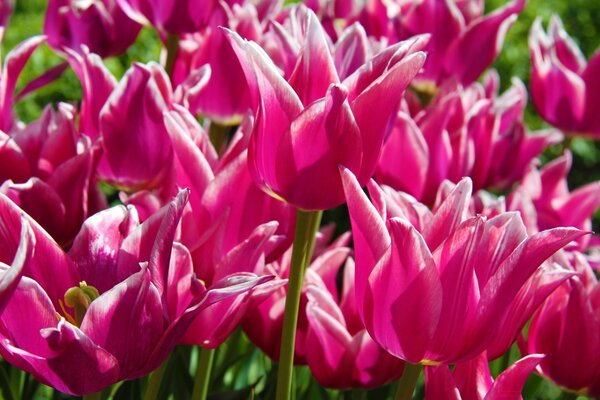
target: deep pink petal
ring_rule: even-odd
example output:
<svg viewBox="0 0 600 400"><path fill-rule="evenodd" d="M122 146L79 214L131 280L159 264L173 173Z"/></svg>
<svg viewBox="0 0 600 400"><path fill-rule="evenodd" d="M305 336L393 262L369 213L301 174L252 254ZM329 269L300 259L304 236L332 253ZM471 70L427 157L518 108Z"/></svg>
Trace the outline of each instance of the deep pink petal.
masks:
<svg viewBox="0 0 600 400"><path fill-rule="evenodd" d="M74 264L43 228L20 209L4 195L0 193L0 261L11 262L17 250L21 237L21 217L25 218L31 227L35 237L35 246L34 255L26 267L24 274L36 280L45 290L57 309L59 309L58 299L62 300L65 292L71 287L79 285L80 279Z"/></svg>
<svg viewBox="0 0 600 400"><path fill-rule="evenodd" d="M9 132L14 125L13 110L14 92L17 82L19 76L26 63L35 49L41 45L45 40L45 36L36 36L28 39L18 45L7 54L4 60L4 65L2 69L0 84L0 131Z"/></svg>
<svg viewBox="0 0 600 400"><path fill-rule="evenodd" d="M157 73L157 66L151 63L146 66L141 64L134 64L121 80L119 84L107 100L100 113L100 127L106 163L101 163L100 170L105 179L130 189L153 188L161 184L170 171L173 157L172 147L163 120L163 114L170 106L170 88L165 88L165 77Z"/></svg>
<svg viewBox="0 0 600 400"><path fill-rule="evenodd" d="M146 267L100 296L92 302L86 313L81 325L81 330L94 342L111 353L120 362L120 379L132 379L144 374L147 361L157 344L166 328L160 296L158 291L151 282L150 272Z"/></svg>
<svg viewBox="0 0 600 400"><path fill-rule="evenodd" d="M545 355L539 354L531 354L519 360L506 370L501 373L496 379L489 393L485 396L485 400L502 400L521 399L521 393L528 377L534 370L537 365L544 359Z"/></svg>
<svg viewBox="0 0 600 400"><path fill-rule="evenodd" d="M388 223L392 239L391 256L382 258L369 277L369 300L374 305L368 314L365 308L363 320L367 329L378 343L391 354L412 363L418 363L422 361L439 324L442 307L442 287L434 260L423 238L415 229L402 219L390 219Z"/></svg>
<svg viewBox="0 0 600 400"><path fill-rule="evenodd" d="M378 262L388 251L391 245L391 239L384 222L377 211L369 201L352 172L347 169L340 169L346 198L348 205L352 227L356 262L356 298L357 304L363 304L368 278ZM359 308L362 316L362 307Z"/></svg>
<svg viewBox="0 0 600 400"><path fill-rule="evenodd" d="M337 84L340 82L328 42L328 38L320 22L317 17L312 11L308 11L307 16L306 29L303 50L301 54L294 70L288 81L298 95L303 105L308 106L314 101L323 97L331 84Z"/></svg>
<svg viewBox="0 0 600 400"><path fill-rule="evenodd" d="M139 265L135 270L125 269L118 269L125 264L118 265L118 254L123 241L139 224L137 214L133 208L120 207L114 207L94 215L87 219L75 239L69 253L70 258L77 266L82 279L102 293L108 290L139 270Z"/></svg>

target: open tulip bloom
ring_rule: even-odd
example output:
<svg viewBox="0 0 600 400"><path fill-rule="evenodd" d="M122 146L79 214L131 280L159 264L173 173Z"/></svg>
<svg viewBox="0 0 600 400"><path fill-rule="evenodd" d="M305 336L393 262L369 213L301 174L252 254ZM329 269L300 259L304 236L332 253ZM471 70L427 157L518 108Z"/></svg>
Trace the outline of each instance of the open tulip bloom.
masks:
<svg viewBox="0 0 600 400"><path fill-rule="evenodd" d="M300 208L308 210L328 209L343 203L344 198L337 164L345 165L357 175L360 182L365 183L372 175L376 166L388 120L396 110L402 93L423 64L425 56L420 50L426 41L426 37L419 36L388 48L363 64L342 80L338 72L324 31L315 14L308 10L305 25L305 40L294 71L286 81L268 55L255 43L244 40L234 32L228 33L248 81L256 115L254 131L250 142L248 160L254 180L263 190Z"/></svg>
<svg viewBox="0 0 600 400"><path fill-rule="evenodd" d="M529 237L518 213L504 213L489 219L482 216L467 218L466 213L471 194L471 183L469 179L463 179L431 215L420 231L404 216L392 216L388 213L383 195L374 182L369 185L373 203L367 199L354 175L347 169L341 170L352 223L356 255L356 296L361 317L373 339L390 353L411 363L430 365L454 363L467 360L484 351L500 330L505 329L506 317L512 301L526 281L549 256L586 232L571 228L554 228Z"/></svg>
<svg viewBox="0 0 600 400"><path fill-rule="evenodd" d="M96 392L120 380L136 378L148 374L162 363L180 339L195 316L214 303L242 293L271 278L245 274L231 275L215 283L208 291L193 275L189 254L183 246L173 242L177 226L189 194L183 190L171 203L140 225L133 210L122 207L112 208L87 220L68 254L63 252L43 229L21 211L6 196L0 195L1 235L0 257L14 263L8 270L3 263L1 287L3 304L0 351L4 359L34 375L39 380L64 392L78 395ZM20 281L15 285L19 269L23 269ZM6 291L12 291L9 302L5 302Z"/></svg>

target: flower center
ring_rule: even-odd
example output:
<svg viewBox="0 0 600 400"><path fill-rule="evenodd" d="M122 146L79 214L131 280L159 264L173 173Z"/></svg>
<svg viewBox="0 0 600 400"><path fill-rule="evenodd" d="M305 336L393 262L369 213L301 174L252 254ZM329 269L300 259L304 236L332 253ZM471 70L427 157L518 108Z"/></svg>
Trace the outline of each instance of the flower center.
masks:
<svg viewBox="0 0 600 400"><path fill-rule="evenodd" d="M59 302L66 319L73 324L79 327L82 322L86 312L92 302L99 297L99 292L95 287L87 285L86 281L81 281L78 287L72 287L65 292L64 299L64 303L65 305L74 309L74 316L70 315L65 308L62 301Z"/></svg>

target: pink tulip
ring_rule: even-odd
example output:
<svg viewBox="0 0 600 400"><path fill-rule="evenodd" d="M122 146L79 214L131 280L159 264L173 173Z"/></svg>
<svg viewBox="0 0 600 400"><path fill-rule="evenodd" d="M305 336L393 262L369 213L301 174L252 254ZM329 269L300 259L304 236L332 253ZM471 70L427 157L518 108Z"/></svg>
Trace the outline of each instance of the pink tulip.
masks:
<svg viewBox="0 0 600 400"><path fill-rule="evenodd" d="M372 338L393 355L415 364L444 364L465 361L484 351L493 341L498 331L504 328L513 299L530 277L546 259L559 249L585 233L573 228L556 228L531 236L527 235L522 221L517 213L502 213L490 219L483 216L467 217L471 193L470 179L463 179L436 209L420 230L407 217L393 217L388 213L384 193L373 183L369 184L373 203L369 202L352 173L345 168L342 172L355 240L356 270L356 295L361 317Z"/></svg>
<svg viewBox="0 0 600 400"><path fill-rule="evenodd" d="M178 85L185 81L191 73L206 65L210 66L211 73L206 86L189 100L188 109L194 114L200 112L204 115L225 124L237 123L250 107L250 96L242 68L225 35L219 27L224 26L237 32L247 39L258 40L263 30L261 23L258 19L256 7L247 2L244 6L234 5L231 9L222 1L214 10L205 27L199 32L182 36L174 65L172 77L174 85Z"/></svg>
<svg viewBox="0 0 600 400"><path fill-rule="evenodd" d="M308 323L306 338L306 360L315 378L322 386L339 389L376 387L399 378L402 373L404 363L389 354L373 341L360 321L354 294L354 263L350 258L344 267L344 274L341 298L336 300L337 292L331 293L325 284L317 274L311 275L311 283L305 286L308 302L306 306L306 315Z"/></svg>
<svg viewBox="0 0 600 400"><path fill-rule="evenodd" d="M98 145L92 145L87 137L78 133L75 126L75 113L70 105L60 103L56 112L47 107L39 121L35 121L18 131L13 131L13 136L3 138L8 145L0 153L0 163L6 173L1 177L0 192L5 194L30 215L65 248L69 246L86 218L98 211L106 208L106 201L98 189L95 174L101 151Z"/></svg>
<svg viewBox="0 0 600 400"><path fill-rule="evenodd" d="M471 176L475 190L485 188L505 191L523 176L534 159L550 144L558 142L562 137L557 131L540 131L528 135L523 120L523 111L527 100L525 86L515 79L511 88L499 96L494 89L487 91L486 86L476 83L464 88L458 85L448 83L442 88L432 103L412 116L405 109L399 112L393 125L385 140L375 176L379 182L407 192L429 205L433 203L438 188L445 178L455 183L465 176Z"/></svg>
<svg viewBox="0 0 600 400"><path fill-rule="evenodd" d="M518 400L522 398L520 394L528 376L545 357L541 354L532 354L517 361L495 379L490 375L487 356L483 353L477 357L467 362L457 364L452 372L447 365L434 366L425 368L425 394L427 398L457 400Z"/></svg>
<svg viewBox="0 0 600 400"><path fill-rule="evenodd" d="M546 121L570 134L580 134L594 137L600 135L600 118L597 113L596 106L600 100L599 96L600 88L600 53L595 53L587 63L578 47L565 31L559 17L553 14L547 33L543 31L540 18L536 19L531 29L529 40L532 70L531 79L531 89L533 102L537 110Z"/></svg>
<svg viewBox="0 0 600 400"><path fill-rule="evenodd" d="M169 110L172 104L172 88L164 70L158 64L152 63L145 65L135 63L125 74L100 111L99 126L103 141L104 157L99 167L102 178L117 186L131 191L156 188L164 183L172 170L173 152L163 119L163 113Z"/></svg>
<svg viewBox="0 0 600 400"><path fill-rule="evenodd" d="M508 201L514 204L514 208L526 213L531 221L530 232L562 226L571 226L585 230L592 230L592 217L600 205L600 182L592 182L571 191L568 186L567 177L572 165L572 154L567 151L564 155L548 163L540 171L536 168L531 168L519 187L509 195ZM580 250L586 249L592 237L583 237L577 240Z"/></svg>
<svg viewBox="0 0 600 400"><path fill-rule="evenodd" d="M211 17L212 13L219 5L219 1L214 0L116 0L126 14L131 18L139 23L152 26L160 31L178 35L184 33L196 32L206 25ZM230 5L243 2L240 0L224 0Z"/></svg>
<svg viewBox="0 0 600 400"><path fill-rule="evenodd" d="M218 281L230 274L243 272L264 273L264 262L278 257L291 242L294 224L293 211L289 206L270 197L254 186L248 170L246 161L248 136L252 126L249 120L243 122L220 161L206 133L193 116L183 107L174 105L174 110L165 114L165 123L172 142L175 155L175 182L178 187L191 187L190 203L183 217L181 227L181 240L190 250L196 276L208 285ZM237 297L211 306L202 315L195 318L182 340L186 343L214 348L223 342L237 326L245 314L286 282L280 279Z"/></svg>
<svg viewBox="0 0 600 400"><path fill-rule="evenodd" d="M427 33L432 35L432 39L424 50L429 54L423 72L418 77L426 87L427 83L441 84L445 79L454 78L463 84L471 84L489 67L500 52L506 33L524 7L525 0L515 0L488 14L483 15L483 6L481 1L443 0L432 0L397 2L387 2L383 0L368 0L358 18L363 24L369 35L386 38L392 43L419 34Z"/></svg>
<svg viewBox="0 0 600 400"><path fill-rule="evenodd" d="M244 70L253 98L253 104L256 114L255 126L249 149L249 164L254 180L263 190L300 208L311 210L331 208L343 203L343 193L337 165L344 165L356 173L363 184L371 176L375 168L388 120L395 111L403 91L424 62L424 54L417 51L423 44L425 38L419 37L389 48L377 55L341 82L324 31L315 15L309 11L306 18L304 46L297 65L288 81L284 80L273 62L256 43L245 41L232 31L229 36Z"/></svg>
<svg viewBox="0 0 600 400"><path fill-rule="evenodd" d="M343 235L331 244L327 245L331 237L330 232L318 235L313 259L307 270L301 301L296 337L294 363L298 365L306 364L308 323L306 309L307 301L307 288L310 283L316 280L320 282L337 298L336 280L337 272L348 256L350 249L346 247L349 240L349 234ZM279 288L256 308L247 314L243 327L249 339L259 348L274 360L278 360L280 351L286 293L286 288ZM277 260L264 266L263 273L276 275L281 278L287 279L289 275L292 251L291 247Z"/></svg>
<svg viewBox="0 0 600 400"><path fill-rule="evenodd" d="M123 379L134 379L149 373L163 362L182 336L193 318L212 304L242 293L271 278L245 274L231 275L206 289L194 276L188 250L173 240L189 193L183 190L172 202L140 225L134 210L118 207L96 214L86 222L68 254L64 253L45 231L4 196L0 194L1 232L0 260L13 259L19 241L29 241L27 234L20 233L21 218L32 227L34 241L33 254L25 267L25 272L1 315L0 352L5 360L31 374L43 383L67 393L79 395L96 392Z"/></svg>
<svg viewBox="0 0 600 400"><path fill-rule="evenodd" d="M541 373L559 385L576 392L596 398L600 395L600 360L597 356L600 350L600 286L584 255L575 252L571 261L579 275L562 284L546 301L533 316L528 332L528 338L522 349L527 353L541 352L549 355L540 364Z"/></svg>
<svg viewBox="0 0 600 400"><path fill-rule="evenodd" d="M44 26L44 33L48 38L49 45L60 52L68 48L78 52L83 44L90 49L90 51L103 57L116 56L126 51L135 40L141 28L140 24L130 19L121 9L114 0L91 1L87 0L49 0Z"/></svg>

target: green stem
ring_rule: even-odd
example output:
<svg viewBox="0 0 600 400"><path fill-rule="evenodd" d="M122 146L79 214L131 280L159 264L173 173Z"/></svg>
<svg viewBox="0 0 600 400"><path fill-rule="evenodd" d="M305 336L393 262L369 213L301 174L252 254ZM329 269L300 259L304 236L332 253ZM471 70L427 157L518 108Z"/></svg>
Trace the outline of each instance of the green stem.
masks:
<svg viewBox="0 0 600 400"><path fill-rule="evenodd" d="M167 52L167 57L165 65L165 69L170 78L172 76L174 64L178 50L179 40L179 36L175 34L167 33L167 44L166 48Z"/></svg>
<svg viewBox="0 0 600 400"><path fill-rule="evenodd" d="M315 235L319 227L323 211L306 211L297 209L296 216L296 225L292 256L284 314L283 328L279 361L276 400L290 400L292 381L296 328L305 270L310 262L314 248Z"/></svg>
<svg viewBox="0 0 600 400"><path fill-rule="evenodd" d="M205 400L207 396L210 382L211 371L215 353L215 349L200 348L200 356L196 372L193 390L191 400Z"/></svg>
<svg viewBox="0 0 600 400"><path fill-rule="evenodd" d="M415 364L405 363L404 370L401 378L399 384L395 399L398 400L411 400L420 374L423 367L419 364Z"/></svg>
<svg viewBox="0 0 600 400"><path fill-rule="evenodd" d="M81 398L84 400L101 400L102 396L102 391L101 391L94 393L85 395Z"/></svg>
<svg viewBox="0 0 600 400"><path fill-rule="evenodd" d="M11 367L9 374L10 383L10 387L12 394L15 399L21 399L22 395L24 372L14 367Z"/></svg>
<svg viewBox="0 0 600 400"><path fill-rule="evenodd" d="M170 359L167 359L155 370L150 374L148 380L143 398L145 400L154 400L158 398L160 388L166 369L167 364Z"/></svg>

